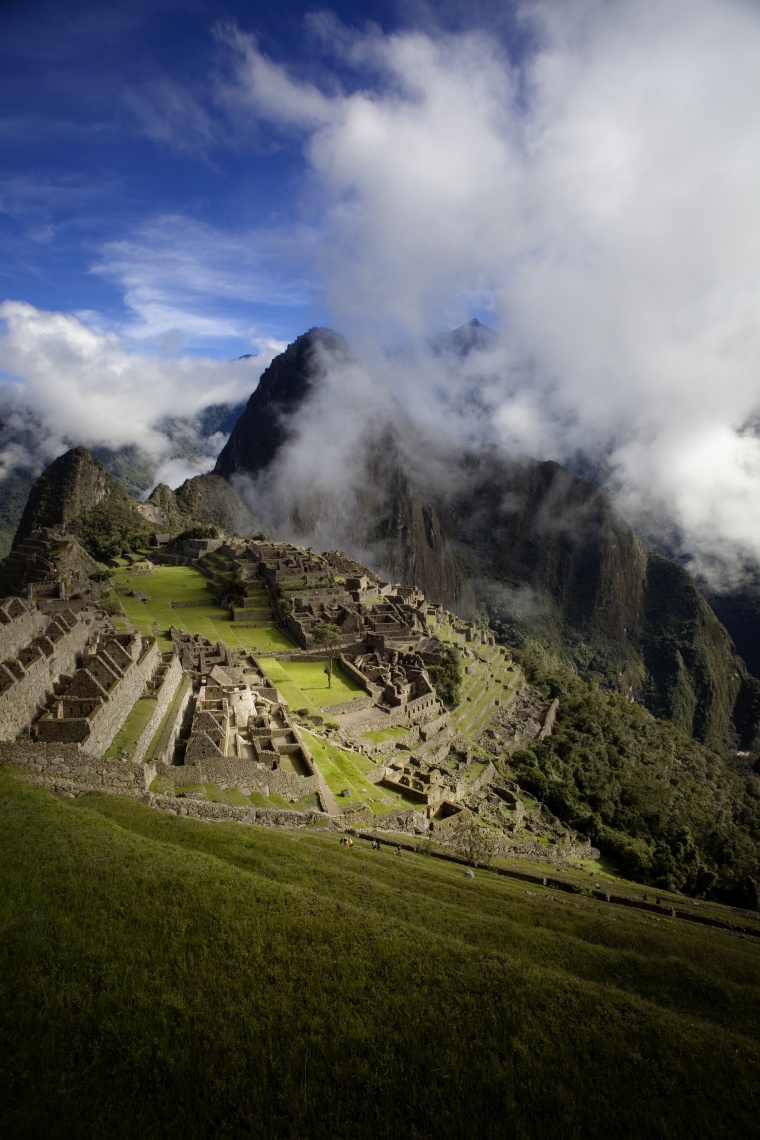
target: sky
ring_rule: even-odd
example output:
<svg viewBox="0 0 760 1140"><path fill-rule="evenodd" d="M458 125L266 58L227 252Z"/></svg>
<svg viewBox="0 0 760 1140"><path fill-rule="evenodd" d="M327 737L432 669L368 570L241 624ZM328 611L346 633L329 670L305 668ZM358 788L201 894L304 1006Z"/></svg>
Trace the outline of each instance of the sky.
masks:
<svg viewBox="0 0 760 1140"><path fill-rule="evenodd" d="M47 455L74 439L87 445L137 443L161 455L161 416L194 414L206 403L245 400L271 357L308 327L325 324L344 332L365 367L415 415L458 442L487 441L543 459L583 462L603 474L619 508L644 531L663 527L702 568L722 564L728 579L747 558L760 558L760 11L757 0L553 0L331 4L167 0L67 3L2 0L0 20L0 398L7 418L41 425ZM498 347L445 375L425 346L430 336L475 317L497 330ZM18 458L12 450L0 455L0 473ZM415 353L384 355L398 345L415 345Z"/></svg>

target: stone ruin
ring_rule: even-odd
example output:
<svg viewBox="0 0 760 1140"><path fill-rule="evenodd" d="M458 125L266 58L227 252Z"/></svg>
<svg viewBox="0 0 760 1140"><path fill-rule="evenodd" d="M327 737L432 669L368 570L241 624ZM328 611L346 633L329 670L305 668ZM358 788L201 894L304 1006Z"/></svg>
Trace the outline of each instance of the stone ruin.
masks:
<svg viewBox="0 0 760 1140"><path fill-rule="evenodd" d="M106 750L154 675L162 659L155 638L143 637L135 633L121 634L108 630L94 633L81 657L81 664L72 677L63 683L33 727L32 734L35 739L47 743L77 743L89 754L96 756Z"/></svg>
<svg viewBox="0 0 760 1140"><path fill-rule="evenodd" d="M16 544L10 552L0 563L0 595L21 595L29 600L56 599L62 602L97 602L98 589L89 578L90 574L98 570L98 565L79 544L75 538L56 527L37 529Z"/></svg>
<svg viewBox="0 0 760 1140"><path fill-rule="evenodd" d="M62 676L73 671L93 632L94 617L64 610L52 616L47 615L34 603L17 598L6 598L0 604L0 652L3 658L0 668L0 739L11 742L22 732L29 731L40 710L48 701Z"/></svg>
<svg viewBox="0 0 760 1140"><path fill-rule="evenodd" d="M80 787L103 787L113 790L146 791L149 782L147 768L140 761L177 687L182 672L173 654L161 656L154 639L132 634L118 634L105 614L94 608L46 613L41 604L18 598L7 598L0 602L0 652L7 654L0 668L0 736L3 760L40 772L46 781L64 778ZM138 698L151 696L156 704L129 765L102 757L131 712Z"/></svg>
<svg viewBox="0 0 760 1140"><path fill-rule="evenodd" d="M413 587L391 585L348 556L333 551L322 554L287 543L242 541L224 543L218 549L239 584L266 587L277 621L301 649L311 649L319 647L312 634L317 625L328 622L340 628L342 646L359 642L368 635L373 634L397 643L415 643L425 633L427 605L421 592ZM219 590L229 590L229 578L210 572ZM243 606L233 611L234 620L246 620L254 614Z"/></svg>
<svg viewBox="0 0 760 1140"><path fill-rule="evenodd" d="M176 763L162 769L177 786L212 782L223 786L234 786L268 795L274 791L293 802L320 790L321 780L310 752L290 717L288 707L253 656L233 654L223 643L212 644L200 635L190 635L172 627L172 639L183 667L193 678L192 710L185 739L181 740Z"/></svg>
<svg viewBox="0 0 760 1140"><path fill-rule="evenodd" d="M16 742L4 758L22 757L25 766L81 786L145 793L156 775L167 775L178 792L205 784L297 802L316 795L324 811L339 811L287 706L254 657L235 654L225 645L172 628L173 652L161 654L154 639L116 632L106 616L79 598L78 613L68 605L53 580L38 583L44 599L6 598L0 605L0 738ZM450 717L435 691L428 668L441 664L446 648L434 633L438 620L455 630L468 673L481 645L493 644L493 635L427 602L416 588L389 584L348 556L332 550L324 554L282 543L200 540L183 555L206 571L218 589L250 582L252 607L263 607L267 594L279 621L309 660L325 652L312 635L315 627L328 620L342 631L339 662L367 696L328 710L345 745L365 752L378 766L366 779L403 794L418 806L391 813L394 826L430 829L444 838L474 814L508 832L531 817L490 763L474 780L450 752L457 741ZM511 695L497 712L493 733L513 746L526 737L540 740L551 731L558 706L545 706L525 685L516 702ZM101 759L137 701L150 696L155 706L128 763ZM392 726L405 731L374 744L365 734ZM541 835L553 821L535 818ZM61 534L33 540L61 543Z"/></svg>

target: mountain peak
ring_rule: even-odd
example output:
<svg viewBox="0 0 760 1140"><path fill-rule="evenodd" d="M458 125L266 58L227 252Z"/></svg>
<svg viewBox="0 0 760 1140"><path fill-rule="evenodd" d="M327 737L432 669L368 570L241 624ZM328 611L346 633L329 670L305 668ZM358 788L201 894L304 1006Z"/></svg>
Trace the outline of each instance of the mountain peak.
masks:
<svg viewBox="0 0 760 1140"><path fill-rule="evenodd" d="M228 479L236 470L243 469L253 475L268 466L287 437L287 420L301 405L308 395L324 376L326 371L322 354L328 354L333 361L347 364L354 359L345 338L330 328L314 327L297 338L283 353L276 357L264 372L244 411L235 425L228 441L217 459L214 473Z"/></svg>
<svg viewBox="0 0 760 1140"><path fill-rule="evenodd" d="M45 527L60 527L65 529L73 519L96 506L104 499L111 484L115 482L101 462L84 447L75 447L57 457L36 481L31 491L14 539L14 546L31 534L33 530Z"/></svg>
<svg viewBox="0 0 760 1140"><path fill-rule="evenodd" d="M436 355L443 355L450 354L461 357L468 355L472 351L481 351L492 347L497 339L497 334L491 329L476 318L472 318L470 321L450 331L439 334L433 337L430 342L431 348Z"/></svg>

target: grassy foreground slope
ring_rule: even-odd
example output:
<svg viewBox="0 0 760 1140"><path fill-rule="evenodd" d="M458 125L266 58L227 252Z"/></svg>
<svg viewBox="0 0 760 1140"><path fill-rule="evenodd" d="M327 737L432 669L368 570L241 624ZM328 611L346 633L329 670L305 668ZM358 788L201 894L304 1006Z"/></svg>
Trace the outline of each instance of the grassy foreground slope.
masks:
<svg viewBox="0 0 760 1140"><path fill-rule="evenodd" d="M159 814L129 800L92 796L66 802L2 775L0 779L0 1133L16 1137L373 1136L731 1136L752 1134L760 1105L756 1075L760 1054L760 949L754 942L557 894L484 873L468 881L459 867L414 855L341 848L335 835L201 824Z"/></svg>

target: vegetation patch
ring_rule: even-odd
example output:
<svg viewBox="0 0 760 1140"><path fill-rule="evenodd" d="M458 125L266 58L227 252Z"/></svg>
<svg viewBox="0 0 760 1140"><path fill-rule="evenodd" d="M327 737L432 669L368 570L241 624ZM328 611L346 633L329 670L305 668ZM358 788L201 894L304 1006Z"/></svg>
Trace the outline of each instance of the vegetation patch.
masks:
<svg viewBox="0 0 760 1140"><path fill-rule="evenodd" d="M754 1134L760 1103L756 1074L760 1063L760 946L711 930L654 918L479 871L468 881L462 867L408 852L397 859L358 840L349 852L330 833L204 824L152 811L128 799L92 795L68 802L0 775L0 1038L3 1084L0 1127L7 1136L135 1137L276 1136L342 1137L586 1136L654 1136L748 1136Z"/></svg>
<svg viewBox="0 0 760 1140"><path fill-rule="evenodd" d="M615 859L624 875L658 887L679 890L696 897L711 896L742 906L757 908L760 901L760 778L738 758L734 766L685 735L676 725L656 719L640 706L578 679L559 663L535 650L522 654L530 679L560 699L560 714L551 736L539 745L515 754L511 762L513 775L560 818L589 837L600 850Z"/></svg>
<svg viewBox="0 0 760 1140"><path fill-rule="evenodd" d="M396 791L371 783L367 778L367 774L376 768L365 755L342 749L323 738L302 730L302 734L330 790L338 799L339 805L362 800L376 815L381 816L393 810L404 809L411 806L419 808L419 802ZM345 790L350 790L352 796L345 798L340 795Z"/></svg>
<svg viewBox="0 0 760 1140"><path fill-rule="evenodd" d="M105 754L105 758L119 758L124 752L130 760L133 756L139 739L156 710L156 700L151 698L141 698L136 702L123 725L114 738Z"/></svg>

